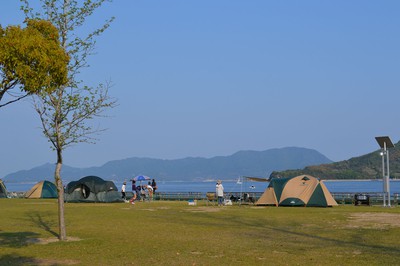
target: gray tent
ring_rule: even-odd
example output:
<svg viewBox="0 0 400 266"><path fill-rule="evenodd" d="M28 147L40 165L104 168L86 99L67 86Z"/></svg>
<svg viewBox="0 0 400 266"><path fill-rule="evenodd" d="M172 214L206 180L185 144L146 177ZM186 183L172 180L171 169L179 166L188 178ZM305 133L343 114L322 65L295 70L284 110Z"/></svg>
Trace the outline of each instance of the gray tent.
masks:
<svg viewBox="0 0 400 266"><path fill-rule="evenodd" d="M86 176L77 181L73 181L69 183L66 188L65 195L65 201L68 202L123 202L116 186L112 181L106 181L96 176Z"/></svg>

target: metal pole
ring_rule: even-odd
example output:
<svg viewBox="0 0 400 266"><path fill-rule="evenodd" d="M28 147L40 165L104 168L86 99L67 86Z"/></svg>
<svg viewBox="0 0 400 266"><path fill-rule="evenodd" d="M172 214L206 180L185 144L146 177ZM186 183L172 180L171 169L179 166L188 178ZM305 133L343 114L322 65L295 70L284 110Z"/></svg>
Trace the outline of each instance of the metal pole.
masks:
<svg viewBox="0 0 400 266"><path fill-rule="evenodd" d="M391 203L390 186L390 180L389 163L389 150L387 150L386 155L387 157L386 162L387 166L386 177L386 182L387 198L387 206L390 207L391 207Z"/></svg>
<svg viewBox="0 0 400 266"><path fill-rule="evenodd" d="M386 190L385 173L385 148L383 148L382 151L382 174L383 180L382 178L383 188L383 207L386 207Z"/></svg>
<svg viewBox="0 0 400 266"><path fill-rule="evenodd" d="M383 207L387 207L386 206L390 207L391 205L390 183L390 179L389 160L389 153L388 148L392 148L395 146L394 145L388 136L383 136L379 137L375 137L375 138L382 150L381 154L382 158L382 174L383 180L382 178L383 184ZM385 159L386 160L386 164L388 165L385 165ZM387 197L387 202L386 200Z"/></svg>
<svg viewBox="0 0 400 266"><path fill-rule="evenodd" d="M244 177L239 177L240 182L240 198L239 205L240 207L243 199L242 187L243 185L243 178ZM242 180L240 180L240 178L242 178Z"/></svg>

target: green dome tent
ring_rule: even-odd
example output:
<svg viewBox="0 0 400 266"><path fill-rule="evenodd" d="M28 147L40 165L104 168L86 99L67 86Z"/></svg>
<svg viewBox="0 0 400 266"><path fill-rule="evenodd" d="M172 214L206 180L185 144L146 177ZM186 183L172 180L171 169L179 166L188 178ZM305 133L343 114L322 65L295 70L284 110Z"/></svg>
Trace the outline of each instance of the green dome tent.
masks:
<svg viewBox="0 0 400 266"><path fill-rule="evenodd" d="M256 205L294 206L305 206L320 207L337 206L336 202L328 190L323 182L312 176L301 175L296 177L288 178L274 178L270 181L269 185L261 197L256 203Z"/></svg>
<svg viewBox="0 0 400 266"><path fill-rule="evenodd" d="M33 186L30 190L25 193L24 197L30 199L49 198L57 198L58 196L57 188L55 184L49 181L44 180L39 182Z"/></svg>
<svg viewBox="0 0 400 266"><path fill-rule="evenodd" d="M68 202L123 202L116 186L112 181L106 181L99 177L95 176L86 176L77 181L73 181L69 183L66 188L65 195L65 201Z"/></svg>
<svg viewBox="0 0 400 266"><path fill-rule="evenodd" d="M0 198L7 198L7 190L5 185L1 179L0 180Z"/></svg>

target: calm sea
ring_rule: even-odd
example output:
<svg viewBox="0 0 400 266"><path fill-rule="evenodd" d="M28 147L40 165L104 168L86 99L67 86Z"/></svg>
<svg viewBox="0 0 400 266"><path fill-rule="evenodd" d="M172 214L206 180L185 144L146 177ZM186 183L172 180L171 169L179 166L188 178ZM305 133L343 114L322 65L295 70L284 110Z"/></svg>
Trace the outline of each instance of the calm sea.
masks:
<svg viewBox="0 0 400 266"><path fill-rule="evenodd" d="M350 180L352 181L324 181L324 182L331 193L341 193L346 192L350 193L373 192L383 192L383 185L381 180L370 180L356 181ZM168 181L157 181L158 188L157 192L199 192L203 193L215 191L215 182L190 182ZM234 181L223 181L224 189L226 193L235 192L263 192L268 185L268 182L243 182L240 184ZM11 192L20 192L27 191L36 183L7 183L6 181L7 190ZM392 180L390 183L390 190L391 194L396 193L400 193L400 180ZM120 191L123 182L116 182L116 186ZM127 191L131 191L129 182L127 185Z"/></svg>

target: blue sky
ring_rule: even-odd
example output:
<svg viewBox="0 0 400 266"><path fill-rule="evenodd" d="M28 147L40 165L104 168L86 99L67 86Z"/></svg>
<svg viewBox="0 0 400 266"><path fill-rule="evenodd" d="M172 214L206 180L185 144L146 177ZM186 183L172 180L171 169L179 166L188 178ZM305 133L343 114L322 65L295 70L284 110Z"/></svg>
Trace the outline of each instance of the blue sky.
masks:
<svg viewBox="0 0 400 266"><path fill-rule="evenodd" d="M374 136L389 135L394 143L399 140L398 108L400 72L400 1L260 1L209 0L199 1L144 1L116 0L106 4L87 22L85 31L95 28L112 15L117 19L97 41L96 54L88 60L91 66L82 72L82 77L88 85L95 85L110 79L114 85L110 94L118 100L119 106L107 112L110 118L96 120L97 124L109 130L100 135L96 145L82 144L66 149L64 156L64 164L79 167L97 166L111 160L133 157L146 157L166 159L176 159L190 156L209 157L232 154L240 150L261 150L293 146L315 149L336 162L379 149ZM38 118L28 101L0 109L1 133L0 176L19 170L32 168L45 163L56 161L56 156L41 133ZM2 1L0 10L1 26L22 24L23 18L18 1Z"/></svg>

